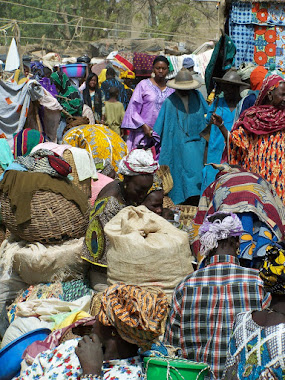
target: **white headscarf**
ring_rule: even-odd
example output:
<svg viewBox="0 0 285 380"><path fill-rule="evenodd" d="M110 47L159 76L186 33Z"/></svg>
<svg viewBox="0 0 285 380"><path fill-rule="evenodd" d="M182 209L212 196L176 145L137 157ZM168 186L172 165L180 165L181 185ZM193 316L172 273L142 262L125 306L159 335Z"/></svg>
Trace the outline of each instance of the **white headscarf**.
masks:
<svg viewBox="0 0 285 380"><path fill-rule="evenodd" d="M159 167L158 161L155 161L151 149L146 150L142 149L134 149L126 156L121 160L119 164L118 173L128 176L133 176L147 174L153 174Z"/></svg>

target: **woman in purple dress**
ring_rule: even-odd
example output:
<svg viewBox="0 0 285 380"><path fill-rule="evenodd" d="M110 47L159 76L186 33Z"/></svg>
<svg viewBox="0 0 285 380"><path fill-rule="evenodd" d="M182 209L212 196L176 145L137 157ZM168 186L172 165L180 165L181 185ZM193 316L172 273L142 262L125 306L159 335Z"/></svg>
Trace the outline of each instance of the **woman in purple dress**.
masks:
<svg viewBox="0 0 285 380"><path fill-rule="evenodd" d="M137 147L139 144L145 146L150 144L153 133L153 127L157 118L163 102L174 90L166 86L166 75L168 74L169 62L165 56L160 55L153 60L153 69L154 77L149 78L139 82L135 89L126 111L121 128L130 129L130 134L127 143L129 151ZM159 142L159 136L154 134L154 140Z"/></svg>

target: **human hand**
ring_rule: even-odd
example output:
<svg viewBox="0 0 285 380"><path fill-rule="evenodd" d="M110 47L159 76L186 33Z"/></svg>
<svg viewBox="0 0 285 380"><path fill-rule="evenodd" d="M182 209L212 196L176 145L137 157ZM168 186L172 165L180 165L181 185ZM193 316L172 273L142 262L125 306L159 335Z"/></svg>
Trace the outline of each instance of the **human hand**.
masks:
<svg viewBox="0 0 285 380"><path fill-rule="evenodd" d="M219 127L220 127L224 124L223 121L222 117L214 113L213 113L211 117L211 123Z"/></svg>
<svg viewBox="0 0 285 380"><path fill-rule="evenodd" d="M92 334L89 336L85 336L80 340L76 349L75 350L76 355L77 355L81 365L84 374L88 374L99 375L101 374L101 369L103 362L103 354L101 342L96 334Z"/></svg>
<svg viewBox="0 0 285 380"><path fill-rule="evenodd" d="M147 124L143 124L145 125L142 125L143 133L144 131L145 136L150 137L152 137L153 132L151 128L151 126L150 128Z"/></svg>

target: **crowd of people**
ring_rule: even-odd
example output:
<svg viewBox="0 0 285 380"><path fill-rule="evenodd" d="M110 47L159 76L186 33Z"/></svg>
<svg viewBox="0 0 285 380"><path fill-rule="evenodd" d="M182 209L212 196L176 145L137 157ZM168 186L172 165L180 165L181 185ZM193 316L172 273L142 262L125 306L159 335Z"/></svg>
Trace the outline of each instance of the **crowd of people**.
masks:
<svg viewBox="0 0 285 380"><path fill-rule="evenodd" d="M178 357L185 360L186 365L191 362L206 363L207 379L281 379L285 377L285 208L284 160L285 80L281 72L273 74L263 67L251 65L246 72L231 67L221 78L214 77L215 89L211 102L202 77L195 72L192 58L184 58L183 67L173 79L167 80L170 61L161 54L153 60L153 74L135 84L136 74L128 69L119 73L110 65L99 76L90 70L78 85L57 67L52 70L39 61L31 64L31 77L58 101L61 113L54 142L45 133L46 125L41 117L41 130L23 127L10 141L4 133L0 135L0 162L4 172L0 178L0 191L4 196L10 172L47 172L37 164L44 156L50 175L52 167L64 182L70 173L61 157L66 149L79 148L87 151L98 176L91 181L88 214L79 257L85 267L85 278L96 283L92 290L99 303L97 309L60 329L56 329L38 346L26 347L25 364L14 379L138 379L148 375L143 359L152 356L171 360ZM185 226L179 218L181 211L180 206L196 206L195 218ZM166 250L163 260L151 269L142 262L161 250L163 242ZM166 195L164 178L159 167L166 167L173 182ZM118 273L128 273L129 277L115 276L112 262L114 255L121 260ZM142 253L142 261L127 262L126 257L135 257L136 250ZM164 280L172 280L170 295L163 284ZM80 158L82 170L86 169L86 158ZM11 306L5 304L2 311L2 317ZM181 275L171 276L179 266ZM147 286L142 279L151 278ZM160 278L160 270L166 270Z"/></svg>

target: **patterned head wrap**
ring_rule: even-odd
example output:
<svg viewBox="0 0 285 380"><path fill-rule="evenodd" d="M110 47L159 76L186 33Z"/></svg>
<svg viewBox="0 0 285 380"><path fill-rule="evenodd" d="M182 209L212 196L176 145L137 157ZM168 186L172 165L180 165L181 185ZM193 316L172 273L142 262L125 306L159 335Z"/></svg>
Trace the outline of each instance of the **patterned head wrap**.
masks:
<svg viewBox="0 0 285 380"><path fill-rule="evenodd" d="M263 81L263 82L259 95L255 103L255 106L259 106L262 105L264 100L266 96L271 91L272 91L278 87L281 82L285 82L284 78L281 77L281 76L274 74L269 76Z"/></svg>
<svg viewBox="0 0 285 380"><path fill-rule="evenodd" d="M159 168L158 162L154 160L153 154L151 149L146 150L142 149L134 149L126 156L120 161L119 166L118 173L128 176L132 176L148 174L153 174Z"/></svg>
<svg viewBox="0 0 285 380"><path fill-rule="evenodd" d="M135 79L135 73L130 70L127 70L120 73L120 79L124 79L126 78L131 79Z"/></svg>
<svg viewBox="0 0 285 380"><path fill-rule="evenodd" d="M209 218L221 213L222 212L217 212L207 217L199 229L199 237L201 245L200 252L201 256L205 256L213 249L218 247L218 241L220 240L227 239L232 236L239 236L243 233L243 229L242 224L240 220L236 214L231 213L226 215L223 220L217 219L212 222L209 221Z"/></svg>
<svg viewBox="0 0 285 380"><path fill-rule="evenodd" d="M153 192L156 191L158 191L163 190L163 186L161 178L156 174L154 174L153 181L153 183L150 189L148 190L147 195L148 195Z"/></svg>
<svg viewBox="0 0 285 380"><path fill-rule="evenodd" d="M263 266L260 270L259 274L264 283L264 288L269 292L275 294L281 294L281 295L285 294L285 251L276 245L274 246L269 245L266 250L266 254L264 259Z"/></svg>
<svg viewBox="0 0 285 380"><path fill-rule="evenodd" d="M102 295L101 306L98 317L100 322L106 326L111 326L115 327L121 337L128 342L139 346L147 350L151 345L154 339L158 337L161 333L161 324L167 314L168 304L166 295L160 290L151 292L138 286L128 285L122 283L118 283L107 288Z"/></svg>

